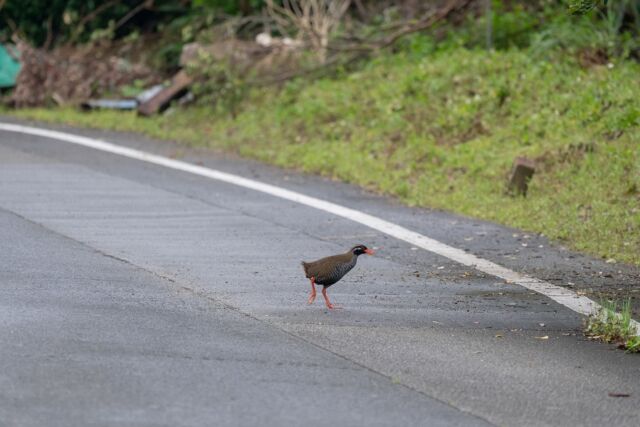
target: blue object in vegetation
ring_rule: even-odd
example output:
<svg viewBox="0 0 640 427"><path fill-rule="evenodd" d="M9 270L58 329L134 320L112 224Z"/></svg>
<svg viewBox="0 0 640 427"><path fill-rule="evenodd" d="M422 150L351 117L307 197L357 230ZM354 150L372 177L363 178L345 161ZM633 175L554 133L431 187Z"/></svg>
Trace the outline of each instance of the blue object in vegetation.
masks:
<svg viewBox="0 0 640 427"><path fill-rule="evenodd" d="M21 66L19 60L19 53L15 46L11 45L0 45L0 88L7 88L14 87L16 83L16 79Z"/></svg>

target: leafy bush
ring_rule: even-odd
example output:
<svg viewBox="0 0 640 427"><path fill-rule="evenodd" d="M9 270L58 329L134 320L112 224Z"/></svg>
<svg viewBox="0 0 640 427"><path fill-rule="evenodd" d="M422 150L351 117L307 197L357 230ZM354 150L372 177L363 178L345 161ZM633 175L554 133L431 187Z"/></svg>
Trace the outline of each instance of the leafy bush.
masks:
<svg viewBox="0 0 640 427"><path fill-rule="evenodd" d="M481 47L485 48L487 44L487 31L491 32L493 48L499 50L534 46L533 54L548 56L560 53L578 53L588 50L594 53L599 52L603 60L613 57L627 57L640 52L640 0L613 0L606 2L583 0L571 0L566 3L545 1L529 2L520 2L493 0L491 14L483 13L467 16L463 25L449 25L444 42L444 46L463 46L469 48ZM489 29L487 19L491 19L491 24Z"/></svg>
<svg viewBox="0 0 640 427"><path fill-rule="evenodd" d="M129 17L129 13L140 5L140 0L103 1L94 0L8 0L0 10L0 20L3 24L0 37L6 39L16 30L20 36L37 46L64 41L74 41L83 42L91 39L92 34L114 36L117 29L119 35L125 35L140 28L148 30L150 26L188 13L189 9L174 0L156 0L140 21L133 19L122 20Z"/></svg>
<svg viewBox="0 0 640 427"><path fill-rule="evenodd" d="M628 57L640 50L640 41L638 37L640 33L640 0L619 0L608 2L606 7L596 8L598 2L592 2L584 1L570 4L573 11L582 11L573 15L559 14L545 27L533 37L532 44L536 52L546 54L556 51L568 51L573 53L586 52L599 55L603 60L614 57ZM582 3L590 3L592 7ZM625 20L628 15L630 19Z"/></svg>
<svg viewBox="0 0 640 427"><path fill-rule="evenodd" d="M242 14L248 14L254 11L259 10L263 7L265 3L264 0L194 0L193 3L195 7L204 7L212 9L224 11L225 13L233 15Z"/></svg>

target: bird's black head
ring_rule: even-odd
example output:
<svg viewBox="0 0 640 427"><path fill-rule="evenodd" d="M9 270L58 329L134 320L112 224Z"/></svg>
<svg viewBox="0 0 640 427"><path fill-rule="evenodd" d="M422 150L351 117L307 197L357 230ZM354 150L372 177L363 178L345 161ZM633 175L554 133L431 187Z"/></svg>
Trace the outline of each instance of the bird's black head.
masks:
<svg viewBox="0 0 640 427"><path fill-rule="evenodd" d="M369 249L364 245L357 245L352 248L351 248L350 252L351 252L357 256L364 254L373 255L374 251L370 249Z"/></svg>

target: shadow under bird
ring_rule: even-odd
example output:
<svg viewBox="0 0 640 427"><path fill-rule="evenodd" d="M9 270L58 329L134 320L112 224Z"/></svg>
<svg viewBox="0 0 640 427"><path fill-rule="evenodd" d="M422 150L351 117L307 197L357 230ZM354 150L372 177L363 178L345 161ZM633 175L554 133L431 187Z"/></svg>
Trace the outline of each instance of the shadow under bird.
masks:
<svg viewBox="0 0 640 427"><path fill-rule="evenodd" d="M310 280L312 288L308 303L311 304L315 301L316 295L316 284L324 286L322 292L327 308L331 309L338 308L331 304L327 294L327 288L339 281L345 275L356 265L358 256L364 254L373 255L374 251L363 245L356 245L345 253L326 257L315 261L302 263L306 277Z"/></svg>

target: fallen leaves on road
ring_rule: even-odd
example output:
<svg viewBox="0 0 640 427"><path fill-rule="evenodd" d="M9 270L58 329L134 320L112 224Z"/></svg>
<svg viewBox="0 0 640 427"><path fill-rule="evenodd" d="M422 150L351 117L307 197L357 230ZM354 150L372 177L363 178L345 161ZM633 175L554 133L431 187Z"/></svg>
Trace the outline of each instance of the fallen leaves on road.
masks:
<svg viewBox="0 0 640 427"><path fill-rule="evenodd" d="M496 333L495 338L503 338L503 335L501 334L497 334Z"/></svg>
<svg viewBox="0 0 640 427"><path fill-rule="evenodd" d="M543 336L536 336L535 339L542 340L548 340L549 338L549 336L545 336L547 335Z"/></svg>

